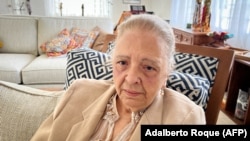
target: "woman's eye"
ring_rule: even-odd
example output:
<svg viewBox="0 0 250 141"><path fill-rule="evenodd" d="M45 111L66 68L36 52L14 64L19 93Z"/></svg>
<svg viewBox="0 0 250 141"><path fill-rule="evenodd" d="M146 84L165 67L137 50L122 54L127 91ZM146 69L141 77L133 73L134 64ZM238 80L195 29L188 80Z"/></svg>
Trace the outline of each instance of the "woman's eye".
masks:
<svg viewBox="0 0 250 141"><path fill-rule="evenodd" d="M118 64L122 65L126 65L126 61L119 61Z"/></svg>
<svg viewBox="0 0 250 141"><path fill-rule="evenodd" d="M152 71L156 69L150 66L145 66L145 69L149 71Z"/></svg>

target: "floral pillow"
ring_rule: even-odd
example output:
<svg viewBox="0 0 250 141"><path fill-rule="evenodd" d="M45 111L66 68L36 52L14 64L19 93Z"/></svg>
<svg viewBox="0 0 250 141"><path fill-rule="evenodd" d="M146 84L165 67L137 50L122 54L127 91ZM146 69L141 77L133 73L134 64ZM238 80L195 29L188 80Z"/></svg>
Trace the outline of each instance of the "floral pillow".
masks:
<svg viewBox="0 0 250 141"><path fill-rule="evenodd" d="M96 39L99 33L99 31L97 31L93 30L89 32L83 29L77 28L73 27L75 28L72 28L71 32L66 28L61 31L60 32L57 36L50 41L46 42L40 46L41 50L47 54L47 56L52 57L64 55L70 51L77 48L84 47L91 47Z"/></svg>
<svg viewBox="0 0 250 141"><path fill-rule="evenodd" d="M71 38L68 29L65 28L54 38L50 41L46 42L40 46L41 50L47 54L47 56L59 56L65 54L69 51L77 47L79 47L78 46L74 39Z"/></svg>
<svg viewBox="0 0 250 141"><path fill-rule="evenodd" d="M98 31L93 30L89 32L87 38L84 42L82 46L82 47L86 47L91 48L94 43L94 42L98 36L99 35L99 31Z"/></svg>
<svg viewBox="0 0 250 141"><path fill-rule="evenodd" d="M86 39L87 39L89 32L87 30L78 28L76 27L74 27L74 29L73 27L70 35L72 39L73 38L75 41L78 47L81 47Z"/></svg>

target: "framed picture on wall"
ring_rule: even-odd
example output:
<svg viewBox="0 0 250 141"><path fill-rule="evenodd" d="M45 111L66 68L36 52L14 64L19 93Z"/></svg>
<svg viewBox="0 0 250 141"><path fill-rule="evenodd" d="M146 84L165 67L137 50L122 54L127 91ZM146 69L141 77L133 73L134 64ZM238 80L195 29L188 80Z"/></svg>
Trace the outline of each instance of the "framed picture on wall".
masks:
<svg viewBox="0 0 250 141"><path fill-rule="evenodd" d="M123 3L126 4L140 4L141 2L141 0L123 0Z"/></svg>

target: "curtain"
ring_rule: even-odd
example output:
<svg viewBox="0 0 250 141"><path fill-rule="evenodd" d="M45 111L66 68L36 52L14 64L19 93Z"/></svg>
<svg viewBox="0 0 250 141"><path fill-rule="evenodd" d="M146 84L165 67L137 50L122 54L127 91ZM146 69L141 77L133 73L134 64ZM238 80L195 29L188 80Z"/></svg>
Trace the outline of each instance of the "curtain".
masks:
<svg viewBox="0 0 250 141"><path fill-rule="evenodd" d="M193 12L195 5L195 1L193 0L172 0L171 10L170 23L172 25L176 27L186 27L187 22L188 23L192 23Z"/></svg>
<svg viewBox="0 0 250 141"><path fill-rule="evenodd" d="M250 50L250 0L212 0L211 7L211 22L210 20L211 31L222 31L234 34L234 37L227 40L226 42L232 46L235 47ZM192 18L194 10L195 2L197 0L173 0L172 3L172 8L171 13L170 24L173 26L182 27L186 27L187 22L188 23L192 23Z"/></svg>
<svg viewBox="0 0 250 141"><path fill-rule="evenodd" d="M228 43L236 47L240 47L241 48L250 50L250 0L235 0L235 4L233 5L232 12L232 18L230 21L228 31L234 34L234 36L232 39L228 40Z"/></svg>

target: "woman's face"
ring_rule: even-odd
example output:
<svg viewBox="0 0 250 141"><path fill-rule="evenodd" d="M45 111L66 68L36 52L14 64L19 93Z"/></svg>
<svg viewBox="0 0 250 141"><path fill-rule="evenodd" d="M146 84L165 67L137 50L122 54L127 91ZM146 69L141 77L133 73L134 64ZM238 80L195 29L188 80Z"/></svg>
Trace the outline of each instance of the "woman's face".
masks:
<svg viewBox="0 0 250 141"><path fill-rule="evenodd" d="M160 88L165 87L165 83L167 79L166 62L168 61L168 57L166 55L164 47L165 43L161 38L152 33L139 30L127 30L116 42L116 48L113 53L113 74L115 86L119 97L118 102L121 102L122 106L132 111L137 111L142 110L152 103L156 95L160 93Z"/></svg>

